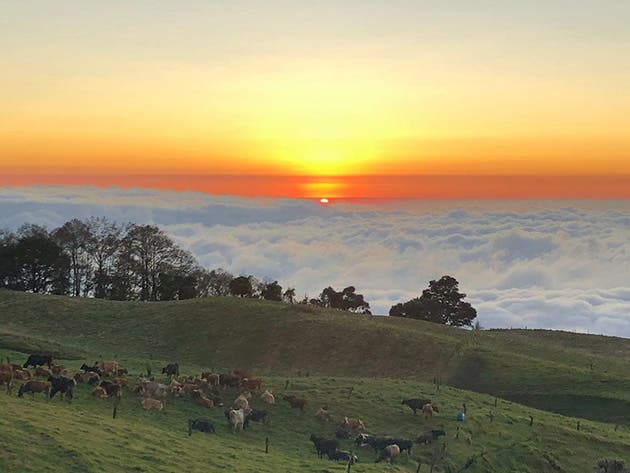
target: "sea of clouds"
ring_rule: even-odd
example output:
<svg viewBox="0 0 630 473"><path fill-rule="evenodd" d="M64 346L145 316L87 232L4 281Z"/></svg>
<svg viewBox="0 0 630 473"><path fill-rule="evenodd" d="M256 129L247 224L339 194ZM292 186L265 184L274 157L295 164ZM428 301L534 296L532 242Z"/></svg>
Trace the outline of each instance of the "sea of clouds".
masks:
<svg viewBox="0 0 630 473"><path fill-rule="evenodd" d="M550 328L630 337L630 201L434 201L338 202L324 207L314 200L284 199L256 199L141 189L35 186L19 188L0 188L0 226L15 229L27 221L54 227L73 217L105 216L120 222L151 223L159 225L208 268L222 267L236 274L252 274L277 280L284 286L296 287L298 295L316 296L327 285L339 288L352 284L366 296L376 314L386 314L392 304L418 296L431 280L446 274L455 276L477 310L483 327Z"/></svg>

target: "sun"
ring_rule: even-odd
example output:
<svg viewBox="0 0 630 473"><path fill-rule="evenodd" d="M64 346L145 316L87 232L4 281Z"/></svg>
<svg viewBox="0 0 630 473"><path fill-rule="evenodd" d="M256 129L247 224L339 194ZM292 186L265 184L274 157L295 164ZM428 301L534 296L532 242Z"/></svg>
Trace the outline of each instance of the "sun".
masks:
<svg viewBox="0 0 630 473"><path fill-rule="evenodd" d="M329 203L329 199L327 198L321 198L319 202L321 203L319 204L325 205Z"/></svg>

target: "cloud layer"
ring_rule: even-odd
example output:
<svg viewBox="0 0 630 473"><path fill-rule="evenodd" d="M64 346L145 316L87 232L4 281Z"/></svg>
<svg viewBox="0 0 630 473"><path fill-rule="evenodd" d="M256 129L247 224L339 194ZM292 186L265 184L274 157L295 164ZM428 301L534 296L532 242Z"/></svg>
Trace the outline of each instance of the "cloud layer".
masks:
<svg viewBox="0 0 630 473"><path fill-rule="evenodd" d="M325 208L314 201L283 199L249 199L163 191L54 187L0 188L0 227L15 228L27 221L55 227L72 217L105 216L115 220L159 224L183 246L193 252L204 266L278 279L281 284L295 286L299 294L317 295L325 285L340 287L352 284L364 293L376 313L386 313L392 304L418 295L430 280L447 273L457 278L479 313L479 321L486 327L553 328L630 337L630 280L627 269L630 262L630 202L464 202L383 202L340 203Z"/></svg>

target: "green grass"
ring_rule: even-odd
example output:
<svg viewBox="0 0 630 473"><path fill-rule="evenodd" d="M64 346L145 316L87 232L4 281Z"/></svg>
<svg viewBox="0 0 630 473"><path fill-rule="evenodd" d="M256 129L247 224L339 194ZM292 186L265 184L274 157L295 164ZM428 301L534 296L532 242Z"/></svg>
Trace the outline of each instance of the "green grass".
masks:
<svg viewBox="0 0 630 473"><path fill-rule="evenodd" d="M317 458L307 437L312 433L332 436L342 415L359 416L366 422L369 431L413 438L429 428L443 427L446 431L446 456L435 471L498 472L590 471L599 457L627 457L630 450L630 344L628 340L545 331L466 331L410 320L358 316L304 307L228 298L161 303L130 303L31 295L0 290L0 355L20 363L30 351L51 351L73 370L100 357L115 358L135 375L151 365L155 373L165 362L179 361L184 373L250 367L279 398L286 392L302 395L309 403L306 415L291 410L282 402L272 408L270 425L254 425L250 431L234 434L228 430L220 408L205 410L184 399L168 402L164 412L144 412L131 392L125 393L117 419L112 419L109 401L91 398L88 387L79 386L73 403L0 395L0 472L70 471L103 472L138 471L343 472L346 466ZM426 473L435 446L416 446L411 458L404 457L392 466L373 464L373 452L357 452L361 460L351 471L415 471L420 461ZM403 397L437 398L442 410L429 424L399 403ZM194 434L190 439L186 431L187 418L205 416L219 426L217 435ZM313 415L317 407L328 403L337 421L320 423ZM455 423L455 414L464 402L467 406L467 421ZM429 381L438 375L445 383L439 391ZM270 438L270 454L264 454L264 437ZM223 396L229 403L236 395L231 390ZM534 416L534 427L529 427L529 415ZM514 399L531 407L509 402Z"/></svg>

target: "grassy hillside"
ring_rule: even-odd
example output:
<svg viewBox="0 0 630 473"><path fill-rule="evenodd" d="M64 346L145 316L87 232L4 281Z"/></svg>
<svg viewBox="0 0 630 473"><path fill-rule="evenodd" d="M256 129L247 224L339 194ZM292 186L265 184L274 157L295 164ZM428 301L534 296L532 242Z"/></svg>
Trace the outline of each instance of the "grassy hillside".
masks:
<svg viewBox="0 0 630 473"><path fill-rule="evenodd" d="M368 317L277 303L229 298L220 298L158 303L118 302L37 295L0 291L0 347L22 351L50 350L65 357L81 359L107 354L141 369L148 360L176 360L185 365L221 369L249 367L265 375L310 375L397 378L429 381L438 376L451 386L482 392L575 417L630 425L630 340L550 331L466 331L418 321L381 317Z"/></svg>
<svg viewBox="0 0 630 473"><path fill-rule="evenodd" d="M6 414L0 417L0 471L15 472L171 472L175 471L296 472L345 472L346 465L318 459L307 437L312 433L331 437L342 415L361 416L370 431L411 438L429 429L442 427L448 435L433 445L414 447L411 457L403 456L392 466L374 463L373 451L353 448L351 441L343 441L343 447L356 450L361 461L351 469L355 472L415 472L421 463L420 472L428 472L434 455L446 445L446 453L434 471L458 472L470 462L467 472L565 472L588 471L601 457L624 457L630 445L630 430L582 420L580 432L576 428L576 420L499 400L496 408L493 397L446 387L437 392L432 384L404 380L324 377L290 378L288 391L284 389L287 378L264 379L265 386L278 394L288 392L305 397L310 402L305 414L292 410L283 402L269 408L254 400L255 407L271 409L269 425L253 425L248 431L233 434L227 427L220 407L208 411L182 399L169 400L163 412L144 412L131 392L125 393L117 419L111 419L111 402L90 397L88 386L79 386L72 404L55 399L48 401L38 396L21 398L0 394L0 410ZM401 397L430 396L438 401L442 411L428 422L399 403ZM192 417L207 417L217 425L217 435L196 434L188 438L185 422ZM318 421L313 415L317 407L327 403L337 422ZM455 422L455 413L465 401L468 416L464 423ZM270 454L264 454L265 437L270 439ZM223 394L226 400L234 399L236 392L231 390ZM18 361L22 360L17 353L6 353ZM529 426L529 415L534 416L534 426ZM80 362L64 362L76 368Z"/></svg>
<svg viewBox="0 0 630 473"><path fill-rule="evenodd" d="M626 421L628 414L628 343L624 340L550 332L504 331L470 332L415 321L350 315L298 306L225 298L167 303L125 303L33 295L0 291L0 355L19 363L32 351L51 351L72 370L101 356L117 359L135 375L150 365L155 373L167 361L179 361L185 374L207 369L251 368L264 377L264 387L273 389L279 399L285 392L305 397L309 402L306 414L291 410L283 401L272 407L270 425L253 425L250 431L232 434L227 427L220 408L206 410L185 399L169 400L163 412L144 412L131 392L125 392L117 420L111 418L111 402L92 398L88 386L78 386L74 402L0 395L0 471L15 472L227 471L244 472L344 472L347 466L316 458L308 437L311 433L332 436L342 415L361 416L370 432L413 438L430 428L443 428L448 435L432 446L415 446L411 457L402 456L393 466L375 464L372 451L357 451L361 461L351 469L355 472L418 472L428 472L433 457L445 448L444 457L437 463L436 472L565 472L590 471L600 457L624 457L630 449L630 427L580 419L580 431L575 416ZM434 419L426 421L400 404L402 397L431 397L442 407ZM207 417L216 423L217 435L186 434L186 420L192 417ZM525 403L553 408L567 417L457 388L452 385L523 399ZM315 410L326 403L335 415L335 422L321 422L314 417ZM466 402L467 421L457 424L454 416ZM440 375L445 383L440 390L426 381ZM222 395L228 404L237 393L229 390ZM265 437L270 439L270 454L264 454ZM255 398L254 407L265 407ZM350 440L342 445L352 449Z"/></svg>

